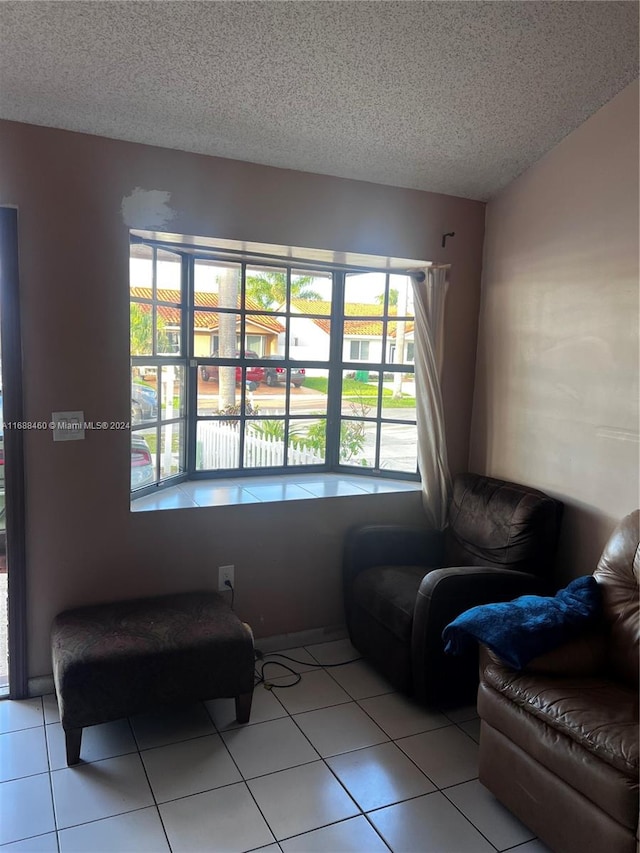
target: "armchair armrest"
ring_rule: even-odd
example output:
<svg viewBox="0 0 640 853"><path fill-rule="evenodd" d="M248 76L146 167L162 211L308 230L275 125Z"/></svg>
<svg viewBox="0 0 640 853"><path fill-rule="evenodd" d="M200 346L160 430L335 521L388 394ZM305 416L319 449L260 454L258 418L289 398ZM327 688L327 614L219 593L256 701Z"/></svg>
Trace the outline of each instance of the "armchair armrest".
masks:
<svg viewBox="0 0 640 853"><path fill-rule="evenodd" d="M412 653L414 685L419 696L429 701L429 697L436 693L438 683L447 679L447 673L459 670L461 680L470 672L477 671L477 655L467 662L462 658L456 661L444 653L442 633L446 625L466 610L477 605L510 600L524 594L545 594L547 590L544 581L534 575L506 569L473 566L437 569L428 573L422 581L419 588L414 613L412 633Z"/></svg>
<svg viewBox="0 0 640 853"><path fill-rule="evenodd" d="M447 608L451 616L443 626L461 613L473 606L494 602L507 601L525 594L544 594L548 591L545 582L536 575L491 567L466 566L436 569L425 576L418 591L419 601L416 606L426 606L429 601L437 603L439 608Z"/></svg>

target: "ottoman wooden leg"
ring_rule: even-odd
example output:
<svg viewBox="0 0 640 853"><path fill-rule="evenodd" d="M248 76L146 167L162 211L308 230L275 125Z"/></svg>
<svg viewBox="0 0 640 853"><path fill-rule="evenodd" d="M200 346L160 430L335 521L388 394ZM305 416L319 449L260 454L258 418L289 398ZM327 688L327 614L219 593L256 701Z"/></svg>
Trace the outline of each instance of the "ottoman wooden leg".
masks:
<svg viewBox="0 0 640 853"><path fill-rule="evenodd" d="M235 697L236 718L237 722L242 723L249 722L252 702L253 691L249 692Z"/></svg>
<svg viewBox="0 0 640 853"><path fill-rule="evenodd" d="M70 766L78 763L80 759L80 755L82 734L82 728L77 728L73 729L65 730L65 739L67 764Z"/></svg>

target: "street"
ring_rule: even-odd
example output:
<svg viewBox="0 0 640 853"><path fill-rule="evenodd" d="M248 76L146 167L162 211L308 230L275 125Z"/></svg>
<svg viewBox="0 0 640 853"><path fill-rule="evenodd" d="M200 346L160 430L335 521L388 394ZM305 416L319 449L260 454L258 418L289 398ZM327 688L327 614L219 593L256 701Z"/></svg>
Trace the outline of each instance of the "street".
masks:
<svg viewBox="0 0 640 853"><path fill-rule="evenodd" d="M415 424L382 424L380 467L387 470L415 472L417 439ZM247 398L260 414L268 417L285 414L286 390L284 386L268 387L262 383L255 391L247 391ZM290 413L294 416L298 414L326 414L327 395L314 389L291 387L290 400ZM198 379L198 415L215 414L218 410L218 384ZM365 429L365 440L363 449L352 458L344 461L360 465L363 459L368 467L373 466L377 432L375 424L366 424ZM395 420L415 421L415 408L385 407L382 411L383 417ZM347 402L343 411L346 416L354 413ZM375 413L373 407L368 412L369 417Z"/></svg>

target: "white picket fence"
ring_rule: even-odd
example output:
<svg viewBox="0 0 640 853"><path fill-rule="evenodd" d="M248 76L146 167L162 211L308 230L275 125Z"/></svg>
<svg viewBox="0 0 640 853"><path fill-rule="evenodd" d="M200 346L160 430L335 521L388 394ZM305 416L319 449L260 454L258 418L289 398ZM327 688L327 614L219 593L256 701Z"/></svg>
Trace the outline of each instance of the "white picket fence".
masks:
<svg viewBox="0 0 640 853"><path fill-rule="evenodd" d="M196 467L201 470L211 469L216 470L239 467L240 432L238 427L218 422L203 422L199 424L196 455ZM244 466L254 468L284 465L284 453L285 445L283 441L274 437L256 435L249 430L245 433L244 451L245 455ZM289 446L287 465L303 465L324 463L324 459L308 448L300 445L295 447Z"/></svg>

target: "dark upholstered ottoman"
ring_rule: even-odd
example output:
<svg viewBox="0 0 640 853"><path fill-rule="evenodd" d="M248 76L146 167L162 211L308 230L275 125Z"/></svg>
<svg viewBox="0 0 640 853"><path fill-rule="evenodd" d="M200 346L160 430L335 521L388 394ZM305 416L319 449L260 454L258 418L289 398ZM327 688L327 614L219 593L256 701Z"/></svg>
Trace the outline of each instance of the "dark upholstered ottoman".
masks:
<svg viewBox="0 0 640 853"><path fill-rule="evenodd" d="M80 608L60 613L53 622L51 638L54 681L66 742L67 764L79 762L82 728L154 709L160 704L168 705L222 697L235 697L237 722L249 721L254 681L254 650L251 630L233 613L220 595L210 592L191 592Z"/></svg>

